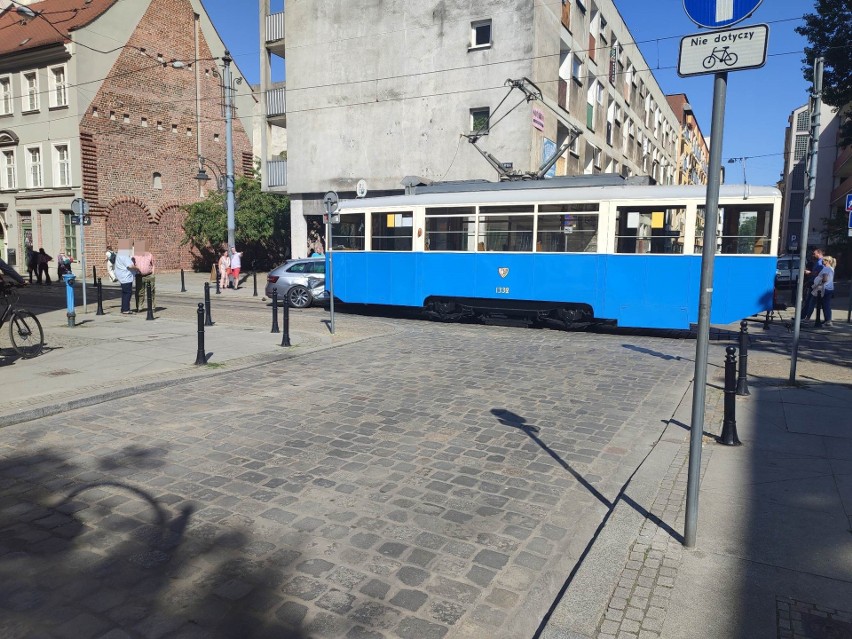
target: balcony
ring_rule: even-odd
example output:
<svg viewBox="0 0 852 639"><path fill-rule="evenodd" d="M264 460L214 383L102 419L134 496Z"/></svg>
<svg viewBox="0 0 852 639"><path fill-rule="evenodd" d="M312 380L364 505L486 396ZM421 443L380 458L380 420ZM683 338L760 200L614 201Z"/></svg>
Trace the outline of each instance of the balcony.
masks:
<svg viewBox="0 0 852 639"><path fill-rule="evenodd" d="M281 126L286 126L286 91L284 87L266 90L266 111L269 121L274 124Z"/></svg>
<svg viewBox="0 0 852 639"><path fill-rule="evenodd" d="M270 160L266 162L267 176L267 187L271 190L286 190L287 184L287 160Z"/></svg>
<svg viewBox="0 0 852 639"><path fill-rule="evenodd" d="M833 171L835 176L840 177L847 177L852 175L852 144L842 149L834 164Z"/></svg>
<svg viewBox="0 0 852 639"><path fill-rule="evenodd" d="M273 53L281 57L285 57L284 53L285 47L285 12L279 12L270 14L266 16L266 44L268 49Z"/></svg>

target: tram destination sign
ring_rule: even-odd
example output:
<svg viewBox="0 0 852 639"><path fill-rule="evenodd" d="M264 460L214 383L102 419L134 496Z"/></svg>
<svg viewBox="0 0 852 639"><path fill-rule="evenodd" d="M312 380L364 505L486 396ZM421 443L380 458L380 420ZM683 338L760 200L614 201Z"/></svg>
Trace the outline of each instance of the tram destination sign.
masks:
<svg viewBox="0 0 852 639"><path fill-rule="evenodd" d="M684 37L681 41L678 64L678 73L681 77L757 68L762 67L766 62L769 28L765 23L747 27L701 33Z"/></svg>

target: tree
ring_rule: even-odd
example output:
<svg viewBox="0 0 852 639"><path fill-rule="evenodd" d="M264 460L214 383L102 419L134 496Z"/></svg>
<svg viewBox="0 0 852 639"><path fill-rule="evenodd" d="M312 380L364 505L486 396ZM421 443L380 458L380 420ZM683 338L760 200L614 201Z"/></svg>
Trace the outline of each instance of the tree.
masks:
<svg viewBox="0 0 852 639"><path fill-rule="evenodd" d="M238 176L235 180L235 240L239 250L244 252L243 264L261 270L273 268L289 255L289 198L282 195L262 192L260 181L254 176L248 177ZM226 194L222 192L213 192L205 199L186 206L187 216L183 225L184 235L183 244L190 244L198 251L195 266L198 270L207 270L217 261L219 251L227 244L227 225Z"/></svg>
<svg viewBox="0 0 852 639"><path fill-rule="evenodd" d="M805 54L803 71L805 79L813 84L813 60L818 57L824 57L823 90L823 101L843 114L840 132L840 144L844 146L852 144L852 118L849 111L852 100L852 56L849 51L849 33L852 22L852 7L849 0L816 0L815 8L816 12L803 15L804 25L796 28L797 33L806 37L809 43L805 48Z"/></svg>

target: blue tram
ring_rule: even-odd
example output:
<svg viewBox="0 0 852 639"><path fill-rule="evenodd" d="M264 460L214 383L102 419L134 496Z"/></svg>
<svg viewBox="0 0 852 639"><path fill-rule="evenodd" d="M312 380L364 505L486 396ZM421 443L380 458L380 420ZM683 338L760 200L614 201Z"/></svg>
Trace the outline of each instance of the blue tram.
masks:
<svg viewBox="0 0 852 639"><path fill-rule="evenodd" d="M697 322L701 258L704 241L716 244L711 323L726 324L772 308L781 194L775 187L751 187L744 199L742 187L721 187L716 238L704 238L706 187L620 184L597 186L566 177L540 181L419 186L409 195L340 201L339 216L332 225L331 261L335 298L347 303L421 307L430 316L447 320L478 314L522 315L535 320L556 320L569 326L607 320L623 327L686 328Z"/></svg>

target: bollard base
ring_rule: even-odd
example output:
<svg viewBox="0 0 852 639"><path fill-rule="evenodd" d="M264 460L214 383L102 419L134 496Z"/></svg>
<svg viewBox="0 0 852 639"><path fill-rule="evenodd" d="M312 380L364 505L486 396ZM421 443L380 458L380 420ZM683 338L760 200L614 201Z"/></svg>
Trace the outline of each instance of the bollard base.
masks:
<svg viewBox="0 0 852 639"><path fill-rule="evenodd" d="M76 314L74 313L67 313L67 323L68 327L74 327L76 326L75 322Z"/></svg>
<svg viewBox="0 0 852 639"><path fill-rule="evenodd" d="M741 378L738 382L736 393L737 396L750 396L750 392L748 387L747 380Z"/></svg>
<svg viewBox="0 0 852 639"><path fill-rule="evenodd" d="M721 435L716 438L717 443L728 446L741 446L742 442L738 439L738 435L736 429L736 423L731 421L724 421Z"/></svg>

